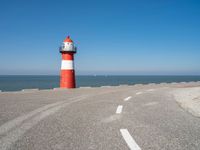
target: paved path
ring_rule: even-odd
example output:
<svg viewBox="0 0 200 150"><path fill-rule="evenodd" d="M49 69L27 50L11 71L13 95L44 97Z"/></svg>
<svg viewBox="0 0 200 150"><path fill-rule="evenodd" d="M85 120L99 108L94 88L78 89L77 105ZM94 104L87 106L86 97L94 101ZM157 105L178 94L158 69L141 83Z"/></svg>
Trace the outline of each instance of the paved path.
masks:
<svg viewBox="0 0 200 150"><path fill-rule="evenodd" d="M0 93L0 150L13 149L28 150L26 149L39 150L50 149L61 150L65 149L70 150L85 150L89 149L108 150L160 150L198 150L200 147L200 118L193 116L180 108L170 93L176 88L195 85L183 83L179 84L146 85L109 87L95 88L81 88L73 90L43 90L39 91L35 90L31 91L27 90L19 92L4 92Z"/></svg>

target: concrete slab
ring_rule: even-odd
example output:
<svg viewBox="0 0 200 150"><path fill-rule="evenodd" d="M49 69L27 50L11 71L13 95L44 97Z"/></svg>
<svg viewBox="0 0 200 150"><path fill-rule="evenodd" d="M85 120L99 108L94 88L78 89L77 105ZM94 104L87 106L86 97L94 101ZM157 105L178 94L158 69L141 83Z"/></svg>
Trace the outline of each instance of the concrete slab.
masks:
<svg viewBox="0 0 200 150"><path fill-rule="evenodd" d="M93 87L78 87L81 89L86 89L91 88Z"/></svg>
<svg viewBox="0 0 200 150"><path fill-rule="evenodd" d="M34 89L23 89L20 91L25 92L37 91L40 90L36 88Z"/></svg>
<svg viewBox="0 0 200 150"><path fill-rule="evenodd" d="M192 87L188 88L183 88L174 90L173 93L176 100L181 107L190 113L195 116L200 117L200 87Z"/></svg>

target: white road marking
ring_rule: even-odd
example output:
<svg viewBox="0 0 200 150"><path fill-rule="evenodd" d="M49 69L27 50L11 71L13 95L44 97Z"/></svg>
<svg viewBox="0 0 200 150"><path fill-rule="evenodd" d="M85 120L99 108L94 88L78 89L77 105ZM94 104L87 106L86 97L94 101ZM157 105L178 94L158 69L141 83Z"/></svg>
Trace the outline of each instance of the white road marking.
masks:
<svg viewBox="0 0 200 150"><path fill-rule="evenodd" d="M131 150L141 150L141 149L135 141L130 134L127 129L120 129L120 131L125 141Z"/></svg>
<svg viewBox="0 0 200 150"><path fill-rule="evenodd" d="M6 123L1 126L0 127L0 134L3 134L7 132L13 128L19 125L24 121L27 119L28 119L37 114L50 108L65 103L62 101L60 102L58 102L50 104L47 105L37 109L29 113L16 118Z"/></svg>
<svg viewBox="0 0 200 150"><path fill-rule="evenodd" d="M46 105L30 112L29 113L18 117L12 120L7 122L0 126L0 135L3 134L4 134L13 128L19 125L26 120L42 112L43 111L45 111L50 108L55 107L59 105L61 105L67 101L61 101L59 102L58 102ZM79 98L85 98L85 96L77 96L79 97L71 98L69 99L72 100Z"/></svg>
<svg viewBox="0 0 200 150"><path fill-rule="evenodd" d="M88 97L89 95L83 95L85 96L81 96L72 98L70 99L75 101L73 101L68 103L64 101L59 102L47 105L33 111L27 114L14 119L10 121L9 121L1 126L0 127L0 136L2 136L0 139L0 150L5 150L10 149L15 142L24 134L30 129L42 120L58 111L62 108L66 107L66 106L71 104L82 100ZM95 95L100 95L112 93L113 91L106 91ZM126 90L115 90L114 92L124 91ZM94 96L94 95L90 95L92 96Z"/></svg>
<svg viewBox="0 0 200 150"><path fill-rule="evenodd" d="M4 133L10 129L10 132L6 132L8 133L3 137L0 140L0 150L5 150L10 149L13 144L24 134L30 129L34 126L39 122L49 116L57 112L62 108L66 107L66 106L71 104L82 100L87 97L84 96L80 96L80 97L73 98L74 100L74 101L67 103L68 102L55 103L50 106L52 106L51 108L48 104L45 108L46 108L45 110L44 108L43 106L39 111L37 110L33 113L37 113L33 116L33 114L28 114L28 116L25 116L19 119L11 121L8 128L5 128L5 124L1 129L5 129L5 131L4 130L0 130L3 134ZM14 129L13 129L16 125L20 125L20 126ZM41 111L43 108L44 110L42 111ZM29 117L32 116L34 117ZM22 121L23 120L25 121Z"/></svg>
<svg viewBox="0 0 200 150"><path fill-rule="evenodd" d="M120 114L122 111L123 106L121 105L120 105L117 107L116 114Z"/></svg>
<svg viewBox="0 0 200 150"><path fill-rule="evenodd" d="M139 95L143 93L144 92L137 92L136 95Z"/></svg>
<svg viewBox="0 0 200 150"><path fill-rule="evenodd" d="M127 101L133 97L130 96L126 98L125 97L124 101Z"/></svg>
<svg viewBox="0 0 200 150"><path fill-rule="evenodd" d="M155 89L149 89L146 91L150 92L155 91Z"/></svg>
<svg viewBox="0 0 200 150"><path fill-rule="evenodd" d="M158 102L151 102L144 104L144 106L153 106L158 104Z"/></svg>

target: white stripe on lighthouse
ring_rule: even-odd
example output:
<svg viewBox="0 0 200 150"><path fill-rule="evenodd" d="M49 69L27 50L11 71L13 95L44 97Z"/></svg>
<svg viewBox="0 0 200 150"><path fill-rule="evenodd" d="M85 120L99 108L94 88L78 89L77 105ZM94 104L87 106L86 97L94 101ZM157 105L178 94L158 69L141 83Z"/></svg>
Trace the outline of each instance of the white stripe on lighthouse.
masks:
<svg viewBox="0 0 200 150"><path fill-rule="evenodd" d="M72 60L62 60L61 66L61 70L73 70L74 68L74 64Z"/></svg>

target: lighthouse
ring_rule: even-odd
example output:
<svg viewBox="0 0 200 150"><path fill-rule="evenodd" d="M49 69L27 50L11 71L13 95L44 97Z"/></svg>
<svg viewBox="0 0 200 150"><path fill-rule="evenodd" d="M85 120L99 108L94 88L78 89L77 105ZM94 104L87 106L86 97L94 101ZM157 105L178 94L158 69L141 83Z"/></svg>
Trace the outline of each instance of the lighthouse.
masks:
<svg viewBox="0 0 200 150"><path fill-rule="evenodd" d="M76 86L75 78L74 61L74 55L76 52L76 47L75 47L73 42L69 36L68 35L64 41L63 41L62 45L59 49L62 56L61 68L60 79L60 88L75 88Z"/></svg>

